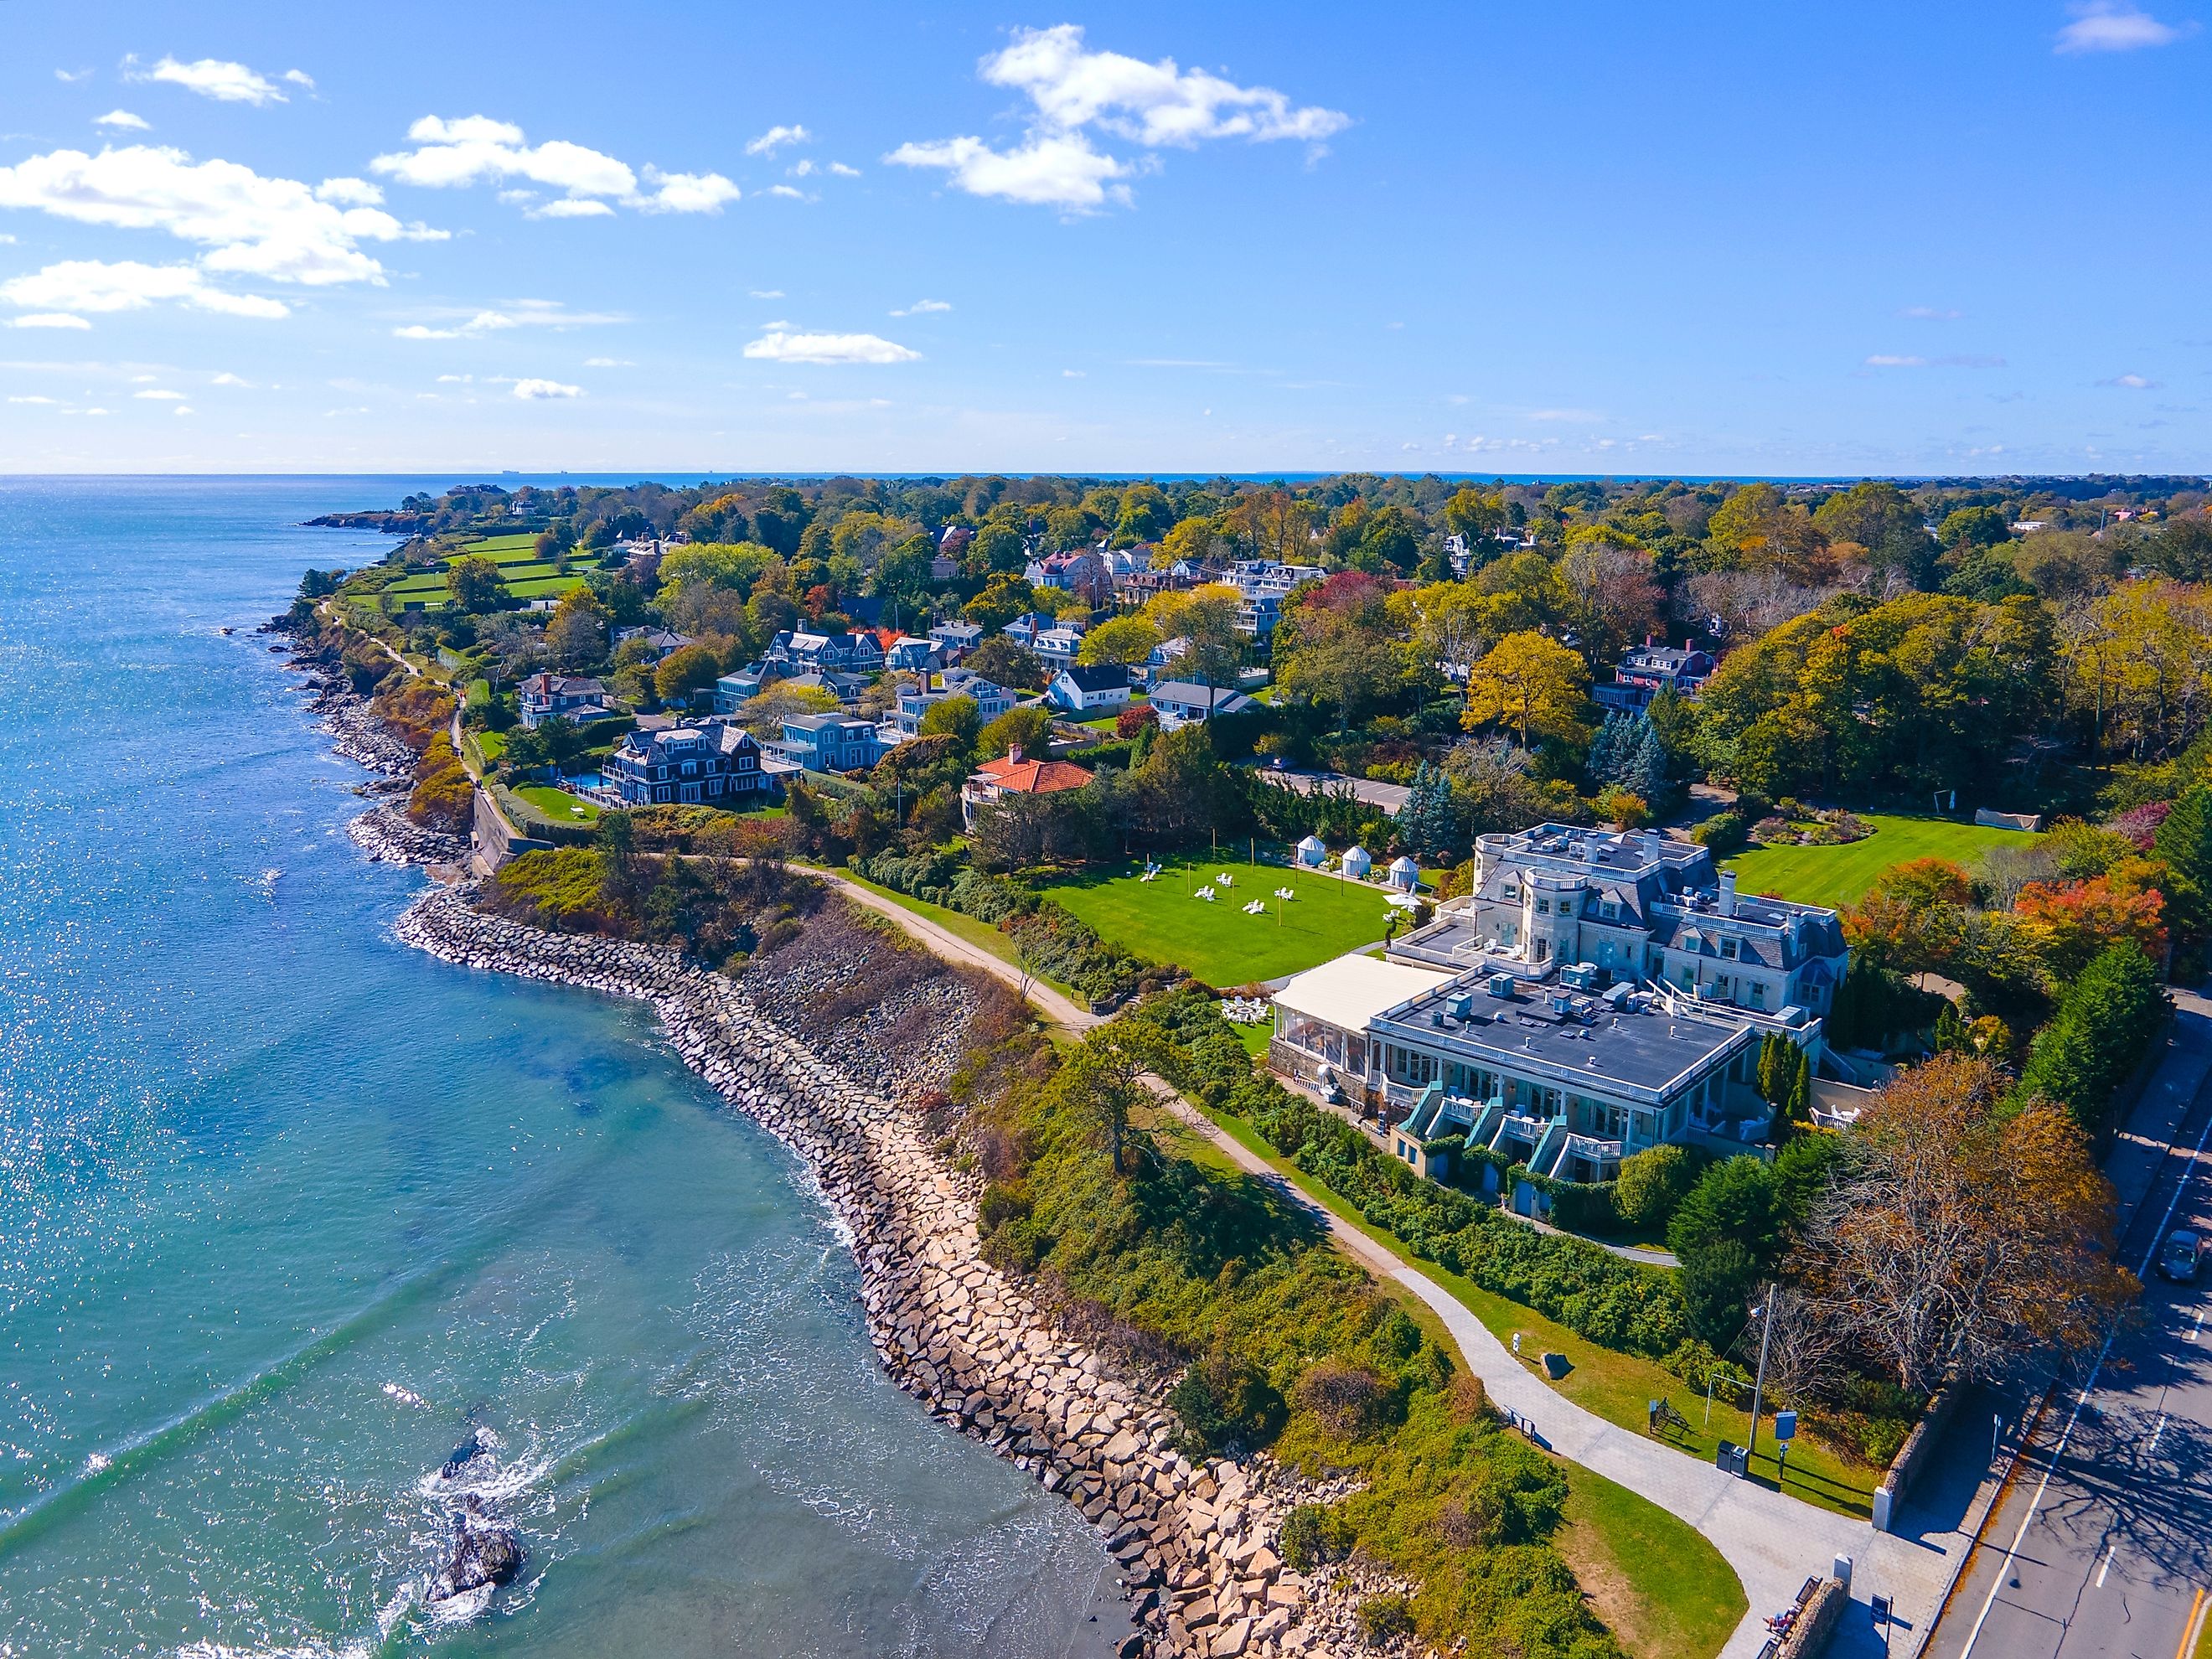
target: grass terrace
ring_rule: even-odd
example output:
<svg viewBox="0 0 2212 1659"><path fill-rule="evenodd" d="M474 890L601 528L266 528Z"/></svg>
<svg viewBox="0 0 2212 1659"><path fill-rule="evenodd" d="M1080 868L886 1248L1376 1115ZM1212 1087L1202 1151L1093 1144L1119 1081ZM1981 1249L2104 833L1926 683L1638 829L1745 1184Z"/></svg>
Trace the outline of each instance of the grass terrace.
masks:
<svg viewBox="0 0 2212 1659"><path fill-rule="evenodd" d="M1141 881L1139 862L1111 877L1083 872L1054 883L1040 890L1107 939L1144 958L1176 964L1211 985L1231 986L1283 977L1382 939L1389 912L1383 888L1226 854L1214 859L1167 858L1152 882ZM1240 907L1257 898L1269 907L1263 915L1245 915ZM1208 883L1215 885L1217 899L1208 903L1193 895ZM1286 903L1272 896L1277 887L1291 888L1296 897ZM1232 884L1221 887L1214 878L1225 872Z"/></svg>
<svg viewBox="0 0 2212 1659"><path fill-rule="evenodd" d="M513 794L533 807L551 821L587 826L596 824L600 814L599 806L552 786L533 785L514 789Z"/></svg>
<svg viewBox="0 0 2212 1659"><path fill-rule="evenodd" d="M1859 842L1837 846L1790 846L1755 848L1725 861L1724 866L1735 872L1743 892L1770 894L1796 902L1833 908L1856 902L1887 868L1923 857L1937 857L1972 868L1983 853L1996 846L2030 846L2040 836L1943 819L1864 814L1876 833Z"/></svg>

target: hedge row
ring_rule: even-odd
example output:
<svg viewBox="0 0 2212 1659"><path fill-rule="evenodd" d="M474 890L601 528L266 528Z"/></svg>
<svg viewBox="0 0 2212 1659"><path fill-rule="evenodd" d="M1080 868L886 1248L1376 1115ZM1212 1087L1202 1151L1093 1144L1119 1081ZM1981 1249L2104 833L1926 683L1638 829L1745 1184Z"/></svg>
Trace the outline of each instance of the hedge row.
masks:
<svg viewBox="0 0 2212 1659"><path fill-rule="evenodd" d="M1010 880L976 871L955 852L937 848L909 854L885 851L857 862L860 872L880 885L959 912L1000 929L1017 945L1031 970L1076 989L1097 1008L1114 1006L1150 985L1163 982L1165 971L1109 943L1065 908Z"/></svg>

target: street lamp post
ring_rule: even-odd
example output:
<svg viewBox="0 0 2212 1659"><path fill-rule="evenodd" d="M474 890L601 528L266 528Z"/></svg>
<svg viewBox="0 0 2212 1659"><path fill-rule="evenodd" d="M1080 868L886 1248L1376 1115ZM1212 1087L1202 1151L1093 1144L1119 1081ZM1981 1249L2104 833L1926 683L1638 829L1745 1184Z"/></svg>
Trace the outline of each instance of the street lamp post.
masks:
<svg viewBox="0 0 2212 1659"><path fill-rule="evenodd" d="M1762 1320L1762 1334L1758 1370L1751 1409L1745 1464L1745 1478L1750 1478L1751 1465L1755 1455L1756 1440L1762 1407L1764 1381L1772 1327L1775 1295L1771 1288L1765 1306L1751 1310L1751 1316Z"/></svg>

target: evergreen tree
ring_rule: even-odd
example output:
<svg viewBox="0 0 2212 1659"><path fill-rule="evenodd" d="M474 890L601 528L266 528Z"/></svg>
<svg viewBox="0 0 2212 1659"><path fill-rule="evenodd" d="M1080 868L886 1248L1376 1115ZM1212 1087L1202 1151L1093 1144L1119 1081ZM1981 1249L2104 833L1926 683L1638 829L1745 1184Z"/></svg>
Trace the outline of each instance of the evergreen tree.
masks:
<svg viewBox="0 0 2212 1659"><path fill-rule="evenodd" d="M1949 1052L1969 1052L1971 1046L1966 1039L1964 1027L1955 1004L1947 1000L1935 1024L1932 1042L1933 1049L1939 1054Z"/></svg>
<svg viewBox="0 0 2212 1659"><path fill-rule="evenodd" d="M1669 764L1666 748L1647 712L1637 717L1633 744L1616 769L1620 787L1651 803L1657 803L1665 794L1669 786Z"/></svg>
<svg viewBox="0 0 2212 1659"><path fill-rule="evenodd" d="M1443 856L1455 849L1460 840L1457 808L1446 775L1424 760L1417 769L1407 799L1394 818L1396 839L1402 850L1417 858Z"/></svg>
<svg viewBox="0 0 2212 1659"><path fill-rule="evenodd" d="M1790 1066L1790 1055L1794 1047L1788 1039L1775 1033L1768 1033L1762 1038L1757 1066L1757 1091L1761 1098L1771 1104L1779 1104L1784 1098L1790 1074L1784 1069Z"/></svg>
<svg viewBox="0 0 2212 1659"><path fill-rule="evenodd" d="M1608 713L1593 741L1586 762L1586 773L1595 790L1619 782L1617 772L1624 750L1624 742L1627 731L1626 716L1617 711Z"/></svg>
<svg viewBox="0 0 2212 1659"><path fill-rule="evenodd" d="M1811 1068L1808 1053L1800 1048L1797 1053L1797 1062L1790 1081L1782 1115L1791 1123L1805 1123L1810 1121L1811 1091Z"/></svg>

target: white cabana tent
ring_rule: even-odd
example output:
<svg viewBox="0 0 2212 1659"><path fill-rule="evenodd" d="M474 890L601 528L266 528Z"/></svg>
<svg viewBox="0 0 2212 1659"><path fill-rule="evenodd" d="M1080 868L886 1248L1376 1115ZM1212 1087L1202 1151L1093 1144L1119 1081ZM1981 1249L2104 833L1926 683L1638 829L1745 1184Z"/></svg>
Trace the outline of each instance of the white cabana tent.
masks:
<svg viewBox="0 0 2212 1659"><path fill-rule="evenodd" d="M1364 848L1355 844L1343 854L1340 866L1342 872L1347 878L1365 880L1372 867L1372 859Z"/></svg>
<svg viewBox="0 0 2212 1659"><path fill-rule="evenodd" d="M1310 867L1319 867L1324 863L1327 854L1326 846L1317 836L1310 835L1297 844L1296 853L1297 863Z"/></svg>
<svg viewBox="0 0 2212 1659"><path fill-rule="evenodd" d="M1418 890L1420 883L1420 873L1419 866L1409 856L1401 855L1389 866L1388 876L1390 884L1407 893L1411 893Z"/></svg>

